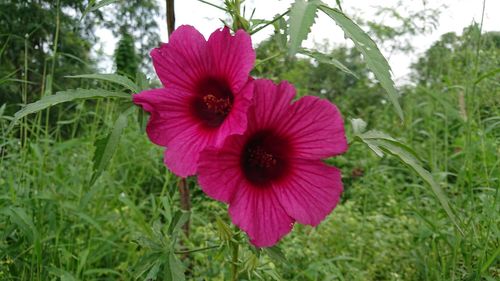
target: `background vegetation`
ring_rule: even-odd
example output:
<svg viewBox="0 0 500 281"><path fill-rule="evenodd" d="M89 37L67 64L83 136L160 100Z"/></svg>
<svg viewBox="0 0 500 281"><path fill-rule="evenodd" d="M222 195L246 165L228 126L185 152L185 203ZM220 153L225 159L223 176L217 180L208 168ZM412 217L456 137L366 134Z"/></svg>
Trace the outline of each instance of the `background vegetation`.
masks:
<svg viewBox="0 0 500 281"><path fill-rule="evenodd" d="M182 280L184 271L188 280L229 280L235 261L242 280L498 280L500 276L498 257L500 250L499 158L500 132L500 95L499 90L500 32L481 32L480 24L472 24L460 34L447 33L431 46L412 67L412 84L399 89L404 121L400 119L381 86L370 72L359 50L345 46L318 46L323 55L288 57L286 23L282 20L274 21L276 33L257 47L257 65L252 75L278 80L285 79L295 84L300 94L313 94L329 99L340 108L344 116L351 145L348 153L330 161L342 169L345 192L337 209L317 228L298 225L276 248L254 249L229 222L224 205L209 199L201 192L194 179L188 179L192 202L190 215L179 209L178 181L162 164L162 149L150 143L143 130L145 117L127 102L117 102L112 93L119 91L131 94L137 86L142 90L158 83L135 73L151 71L145 54L158 42L157 27L151 15L159 12L156 1L121 1L112 14L90 9L85 1L3 1L0 7L0 280ZM96 59L91 60L91 48L97 39L91 34L99 27L111 28L121 39L114 56L116 72L130 78L119 83L101 80L68 78L67 76L96 72ZM14 114L28 103L65 89L104 89L111 96L95 100L64 103L24 117L10 130ZM411 44L404 37L428 31L415 29L411 19L404 19L399 26L388 27L374 21L364 23L372 36L396 51L411 52ZM442 189L463 233L451 221L425 180L402 163L401 159L418 159ZM359 139L364 127L381 131L397 139L394 150L381 149L383 158L369 150ZM97 151L118 133L122 135L113 157ZM436 23L436 13L421 13L412 20L426 19ZM239 260L232 260L233 251L239 243ZM404 144L412 148L399 154L394 152ZM190 217L190 232L180 229Z"/></svg>

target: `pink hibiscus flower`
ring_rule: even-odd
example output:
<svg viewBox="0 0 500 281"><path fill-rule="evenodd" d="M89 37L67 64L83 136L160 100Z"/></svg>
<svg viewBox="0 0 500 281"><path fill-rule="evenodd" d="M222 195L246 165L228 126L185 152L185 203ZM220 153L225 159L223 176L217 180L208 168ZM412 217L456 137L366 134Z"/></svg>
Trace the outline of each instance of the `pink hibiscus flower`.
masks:
<svg viewBox="0 0 500 281"><path fill-rule="evenodd" d="M248 112L248 128L244 135L229 136L221 148L208 148L201 153L198 169L199 182L203 191L211 197L229 204L229 214L234 224L246 232L253 244L259 247L272 246L291 230L294 222L316 226L334 209L342 191L341 176L339 170L324 163L322 159L343 153L348 149L342 118L336 107L326 100L310 96L304 97L294 102L295 90L293 86L286 82L276 85L268 80L255 80L254 87L253 105Z"/></svg>
<svg viewBox="0 0 500 281"><path fill-rule="evenodd" d="M195 174L200 151L209 146L220 146L228 135L244 133L247 126L247 110L250 105L253 92L253 83L250 82L249 73L255 61L255 53L252 47L250 35L241 30L237 31L233 37L227 28L213 32L207 42L193 26L181 26L170 36L170 41L155 49L151 53L156 72L165 88L144 91L133 96L133 102L140 105L151 114L146 131L151 141L158 145L166 147L164 162L175 174L184 177Z"/></svg>

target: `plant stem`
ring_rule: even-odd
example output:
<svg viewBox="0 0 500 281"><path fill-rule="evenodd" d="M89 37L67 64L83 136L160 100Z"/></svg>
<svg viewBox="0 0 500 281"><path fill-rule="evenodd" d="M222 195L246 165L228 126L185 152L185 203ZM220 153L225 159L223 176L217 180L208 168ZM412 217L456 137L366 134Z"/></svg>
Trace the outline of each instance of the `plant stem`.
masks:
<svg viewBox="0 0 500 281"><path fill-rule="evenodd" d="M289 13L289 10L287 10L287 11L279 15L272 20L268 22L262 26L261 26L250 32L250 35L252 35L263 29L272 24L283 17Z"/></svg>
<svg viewBox="0 0 500 281"><path fill-rule="evenodd" d="M174 4L174 0L166 0L166 15L168 32L169 38L175 28L175 15Z"/></svg>
<svg viewBox="0 0 500 281"><path fill-rule="evenodd" d="M188 185L185 178L181 178L179 182L178 186L180 197L180 205L181 209L182 209L189 212L191 208L190 194ZM190 227L189 226L190 222L189 218L188 221L182 226L186 238L189 238Z"/></svg>
<svg viewBox="0 0 500 281"><path fill-rule="evenodd" d="M233 242L231 242L232 246L232 259L231 280L234 281L238 280L238 263L239 247L239 243Z"/></svg>
<svg viewBox="0 0 500 281"><path fill-rule="evenodd" d="M208 250L220 247L221 246L217 245L215 246L210 246L196 249L180 251L175 251L175 254L185 254L197 252Z"/></svg>

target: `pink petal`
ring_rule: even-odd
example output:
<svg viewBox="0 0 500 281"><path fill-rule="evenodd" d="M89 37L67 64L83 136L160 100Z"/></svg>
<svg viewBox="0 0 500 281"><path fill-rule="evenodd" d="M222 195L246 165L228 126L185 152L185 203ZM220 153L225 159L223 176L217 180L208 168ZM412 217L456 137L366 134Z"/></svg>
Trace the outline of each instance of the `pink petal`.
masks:
<svg viewBox="0 0 500 281"><path fill-rule="evenodd" d="M248 79L248 76L254 64L256 55L253 49L250 35L242 30L237 31L233 37L230 33L229 28L225 27L224 29L213 32L208 40L207 45L208 52L211 56L212 62L210 73L216 77L225 77L230 83L233 92L238 92L246 83Z"/></svg>
<svg viewBox="0 0 500 281"><path fill-rule="evenodd" d="M344 129L343 121L340 113L336 106L326 100L311 96L305 96L292 104L287 113L287 115L282 121L282 125L279 130L289 135L294 147L294 157L299 158L316 159L325 158L344 153L348 147Z"/></svg>
<svg viewBox="0 0 500 281"><path fill-rule="evenodd" d="M202 34L197 31L194 27L186 25L182 25L175 30L170 37L169 43L162 44L160 48L156 48L152 50L151 54L156 72L164 86L171 88L177 88L189 92L194 92L196 83L206 74L209 69L210 62L206 52L206 41Z"/></svg>
<svg viewBox="0 0 500 281"><path fill-rule="evenodd" d="M247 233L250 238L250 242L258 247L269 247L275 244L285 235L290 232L293 227L294 220L287 214L281 205L273 189L274 188L262 188L254 187L248 184L241 184L238 188L233 198L230 203L229 212L231 218L234 224Z"/></svg>
<svg viewBox="0 0 500 281"><path fill-rule="evenodd" d="M224 144L224 146L219 149L207 149L201 152L198 164L198 180L203 191L212 198L226 203L230 202L237 188L238 188L243 184L244 176L241 171L240 164L240 158L241 150L244 144L244 137L235 135L227 138Z"/></svg>
<svg viewBox="0 0 500 281"><path fill-rule="evenodd" d="M249 81L241 90L235 98L232 107L231 111L224 121L218 129L217 135L217 139L215 143L216 146L221 146L226 137L230 135L237 134L243 134L247 128L248 110L252 103L252 99L253 95L254 87L253 81Z"/></svg>
<svg viewBox="0 0 500 281"><path fill-rule="evenodd" d="M254 109L249 111L249 125L254 131L263 128L271 128L279 126L283 118L287 113L290 108L290 104L295 96L295 89L291 84L285 81L280 83L279 85L274 84L271 80L265 79L258 79L254 81L255 87L253 100L254 98Z"/></svg>
<svg viewBox="0 0 500 281"><path fill-rule="evenodd" d="M333 210L338 202L343 189L342 184L340 171L333 167L328 166L319 160L295 160L293 163L293 173L287 179L273 186L281 204L286 211L288 215L295 219L300 223L316 226Z"/></svg>
<svg viewBox="0 0 500 281"><path fill-rule="evenodd" d="M185 177L193 175L196 173L197 165L200 152L208 146L215 142L215 134L211 132L206 132L196 127L192 127L177 135L173 141L168 146L165 152L164 163L173 173L181 177Z"/></svg>
<svg viewBox="0 0 500 281"><path fill-rule="evenodd" d="M197 121L193 118L189 108L192 95L184 92L170 90L162 88L158 89L147 90L133 96L134 103L142 106L146 111L150 113L150 118L146 130L148 136L153 143L162 146L166 146L177 136L193 126L197 126Z"/></svg>

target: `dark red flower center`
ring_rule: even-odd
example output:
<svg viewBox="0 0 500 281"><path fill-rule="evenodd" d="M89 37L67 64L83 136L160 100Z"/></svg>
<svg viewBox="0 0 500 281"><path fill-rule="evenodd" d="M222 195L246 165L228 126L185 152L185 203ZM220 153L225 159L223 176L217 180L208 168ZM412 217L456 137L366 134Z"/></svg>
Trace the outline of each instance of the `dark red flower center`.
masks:
<svg viewBox="0 0 500 281"><path fill-rule="evenodd" d="M272 181L277 180L284 176L289 166L289 161L288 156L290 152L290 146L288 141L284 138L276 134L270 130L263 130L253 134L248 140L244 146L241 159L241 167L245 176L249 181L258 186L264 186Z"/></svg>
<svg viewBox="0 0 500 281"><path fill-rule="evenodd" d="M213 78L208 78L199 82L196 90L196 98L194 99L192 108L194 115L198 117L206 127L213 128L220 126L230 112L233 104L234 96L229 86L224 80Z"/></svg>

